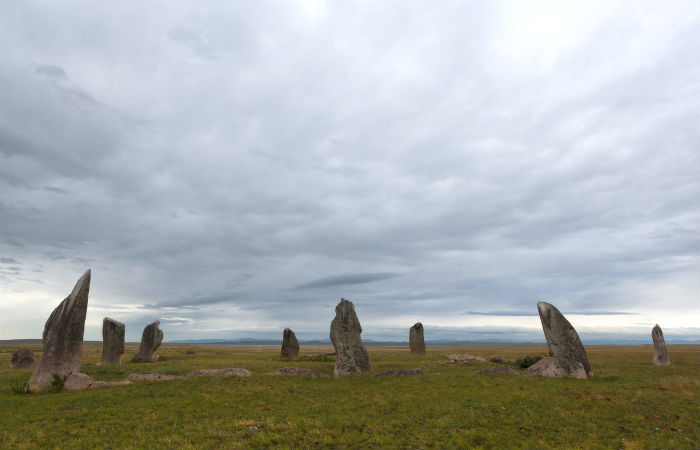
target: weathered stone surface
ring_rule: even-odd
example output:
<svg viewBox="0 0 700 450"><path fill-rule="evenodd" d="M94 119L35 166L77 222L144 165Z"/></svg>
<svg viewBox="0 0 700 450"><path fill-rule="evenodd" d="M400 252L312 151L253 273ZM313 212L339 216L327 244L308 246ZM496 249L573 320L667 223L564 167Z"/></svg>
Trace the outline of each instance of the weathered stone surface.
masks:
<svg viewBox="0 0 700 450"><path fill-rule="evenodd" d="M489 358L489 361L495 363L503 364L507 363L507 361L503 356L499 355L492 356L494 357Z"/></svg>
<svg viewBox="0 0 700 450"><path fill-rule="evenodd" d="M119 382L112 382L98 381L93 379L87 375L75 372L67 377L63 385L64 390L71 391L76 391L90 389L95 389L130 384L133 382L126 380Z"/></svg>
<svg viewBox="0 0 700 450"><path fill-rule="evenodd" d="M153 356L153 354L161 344L163 339L163 333L159 327L160 321L155 321L144 328L138 353L132 358L132 362L143 362L154 361L158 359L158 355Z"/></svg>
<svg viewBox="0 0 700 450"><path fill-rule="evenodd" d="M654 349L653 362L654 365L670 365L666 346L662 330L658 324L656 324L651 333L653 342Z"/></svg>
<svg viewBox="0 0 700 450"><path fill-rule="evenodd" d="M101 364L121 364L121 356L124 352L125 342L125 324L107 317L103 318L103 328L102 332L103 336L103 347L101 359Z"/></svg>
<svg viewBox="0 0 700 450"><path fill-rule="evenodd" d="M289 328L285 328L283 332L283 336L281 352L281 356L287 358L294 357L298 356L299 352L299 344L297 339L293 331Z"/></svg>
<svg viewBox="0 0 700 450"><path fill-rule="evenodd" d="M251 372L246 369L242 368L226 368L222 369L201 369L191 372L187 375L188 377L203 376L242 376L247 377L251 376Z"/></svg>
<svg viewBox="0 0 700 450"><path fill-rule="evenodd" d="M274 371L266 373L265 375L290 376L300 376L313 377L328 378L328 375L322 373L312 369L296 367L284 367Z"/></svg>
<svg viewBox="0 0 700 450"><path fill-rule="evenodd" d="M409 344L410 350L412 355L425 355L424 330L423 325L419 322L418 322L412 326L409 331Z"/></svg>
<svg viewBox="0 0 700 450"><path fill-rule="evenodd" d="M26 369L33 368L37 365L37 360L32 350L28 349L21 349L14 352L11 359L10 366L11 369Z"/></svg>
<svg viewBox="0 0 700 450"><path fill-rule="evenodd" d="M156 373L133 373L128 375L126 379L130 381L162 381L171 380L184 379L187 377L175 375L171 375Z"/></svg>
<svg viewBox="0 0 700 450"><path fill-rule="evenodd" d="M586 374L585 378L593 375L585 350L576 331L570 323L561 313L557 308L550 304L545 302L538 302L537 307L543 329L548 346L550 355L556 359L558 363L557 366L571 377L579 378L581 366ZM541 367L550 363L544 363Z"/></svg>
<svg viewBox="0 0 700 450"><path fill-rule="evenodd" d="M565 366L561 364L560 360L554 357L548 357L540 360L525 370L522 375L525 376L548 377L566 377L584 379L588 377L588 375L582 363L578 361L573 362Z"/></svg>
<svg viewBox="0 0 700 450"><path fill-rule="evenodd" d="M55 375L63 381L71 374L79 372L82 353L84 326L88 302L91 272L87 270L77 282L70 295L59 304L47 320L43 334L43 354L28 382L27 388L28 392L39 392L51 388Z"/></svg>
<svg viewBox="0 0 700 450"><path fill-rule="evenodd" d="M487 369L475 372L475 374L494 375L513 375L520 376L520 373L514 369L508 366L498 366Z"/></svg>
<svg viewBox="0 0 700 450"><path fill-rule="evenodd" d="M376 373L375 376L420 376L425 374L420 368L414 368L412 369L391 369L384 371Z"/></svg>
<svg viewBox="0 0 700 450"><path fill-rule="evenodd" d="M336 362L334 370L334 377L340 377L365 372L371 372L371 365L368 353L361 341L361 336L362 329L358 318L355 311L353 303L343 298L342 297L335 309L336 315L331 324L330 331L330 338L334 346L336 353Z"/></svg>
<svg viewBox="0 0 700 450"><path fill-rule="evenodd" d="M484 358L480 356L476 356L468 354L460 355L455 354L452 354L448 355L448 360L451 361L468 361L481 362L485 362L488 361Z"/></svg>

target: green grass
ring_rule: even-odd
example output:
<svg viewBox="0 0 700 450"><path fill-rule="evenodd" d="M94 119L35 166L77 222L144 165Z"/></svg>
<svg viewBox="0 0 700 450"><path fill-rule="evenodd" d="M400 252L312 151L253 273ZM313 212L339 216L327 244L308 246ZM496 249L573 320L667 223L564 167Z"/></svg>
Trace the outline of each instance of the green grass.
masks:
<svg viewBox="0 0 700 450"><path fill-rule="evenodd" d="M586 380L474 375L476 371L494 365L490 363L440 364L451 353L468 353L487 357L500 354L511 360L529 354L545 354L545 346L429 348L426 357L412 357L405 348L368 347L374 371L419 367L427 374L422 377L382 377L360 376L340 379L263 376L264 372L291 365L312 368L332 376L334 357L282 360L276 347L215 347L163 346L159 351L165 361L138 364L127 362L119 366L98 366L101 346L85 345L82 372L104 381L120 380L132 372L155 372L182 375L199 368L243 367L253 372L253 377L199 377L173 381L145 382L99 390L34 395L21 393L32 371L8 369L12 351L28 346L0 346L0 448L115 448L119 449L142 448L476 448L695 449L700 447L700 346L669 346L671 367L653 367L651 346L588 346L587 351L596 377ZM322 353L331 349L302 347L302 354ZM123 359L128 362L137 349L129 346ZM192 348L197 354L184 353Z"/></svg>

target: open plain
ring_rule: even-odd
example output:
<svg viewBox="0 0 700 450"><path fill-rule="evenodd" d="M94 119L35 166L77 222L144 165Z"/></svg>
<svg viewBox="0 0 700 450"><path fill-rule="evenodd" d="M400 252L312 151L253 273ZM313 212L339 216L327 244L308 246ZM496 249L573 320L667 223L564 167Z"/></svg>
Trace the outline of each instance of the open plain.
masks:
<svg viewBox="0 0 700 450"><path fill-rule="evenodd" d="M421 368L424 376L375 377L365 374L338 379L332 378L335 356L303 357L332 351L332 347L301 347L299 358L283 359L278 346L161 346L159 362L131 363L138 346L128 344L121 365L100 365L101 344L84 344L81 372L103 381L122 381L129 373L156 373L184 375L196 369L238 367L252 371L252 377L195 377L166 381L136 381L130 385L76 392L62 392L34 395L23 393L32 369L14 370L8 368L13 351L30 347L39 357L41 345L2 344L0 352L0 448L63 448L67 449L118 448L172 449L237 448L474 448L696 449L700 447L700 346L669 346L670 366L653 366L651 346L586 346L595 377L585 380L522 377L509 375L479 375L474 372L499 365L489 362L445 363L448 354L470 354L487 358L499 354L511 362L524 355L546 355L545 345L506 345L427 348L426 356L412 356L407 347L368 347L374 373L395 368ZM271 376L264 373L288 366L310 368L330 376L326 378Z"/></svg>

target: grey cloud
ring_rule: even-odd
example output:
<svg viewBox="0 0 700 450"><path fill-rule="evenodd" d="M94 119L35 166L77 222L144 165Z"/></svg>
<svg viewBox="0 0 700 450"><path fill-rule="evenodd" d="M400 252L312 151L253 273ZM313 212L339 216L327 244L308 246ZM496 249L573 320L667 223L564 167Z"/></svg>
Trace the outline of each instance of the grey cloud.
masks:
<svg viewBox="0 0 700 450"><path fill-rule="evenodd" d="M19 264L19 260L18 262L16 259L8 257L0 257L0 263L7 264Z"/></svg>
<svg viewBox="0 0 700 450"><path fill-rule="evenodd" d="M45 75L56 78L61 79L67 78L66 71L62 67L44 64L43 64L36 67L35 72L41 75Z"/></svg>
<svg viewBox="0 0 700 450"><path fill-rule="evenodd" d="M401 274L395 273L352 273L327 277L300 284L295 286L295 289L309 289L338 286L362 284L385 280L399 276Z"/></svg>

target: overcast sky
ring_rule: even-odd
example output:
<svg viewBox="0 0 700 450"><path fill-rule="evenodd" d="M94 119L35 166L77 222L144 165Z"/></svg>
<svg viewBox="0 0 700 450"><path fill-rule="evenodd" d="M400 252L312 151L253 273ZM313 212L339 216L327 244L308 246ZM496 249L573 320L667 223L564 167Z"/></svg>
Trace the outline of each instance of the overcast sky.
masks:
<svg viewBox="0 0 700 450"><path fill-rule="evenodd" d="M700 3L647 1L265 2L241 2L5 2L0 21L0 339L40 338L46 319L86 269L93 269L85 339L99 340L105 315L127 324L127 340L139 340L144 325L160 318L166 339L280 338L283 327L293 328L300 339L327 338L336 303L342 296L354 302L366 339L407 339L410 325L422 321L427 339L503 339L544 341L535 302L548 300L564 312L586 342L601 336L649 338L652 326L659 322L669 341L700 337Z"/></svg>

